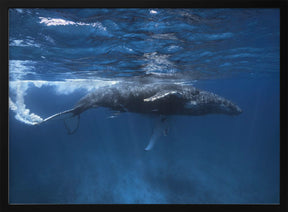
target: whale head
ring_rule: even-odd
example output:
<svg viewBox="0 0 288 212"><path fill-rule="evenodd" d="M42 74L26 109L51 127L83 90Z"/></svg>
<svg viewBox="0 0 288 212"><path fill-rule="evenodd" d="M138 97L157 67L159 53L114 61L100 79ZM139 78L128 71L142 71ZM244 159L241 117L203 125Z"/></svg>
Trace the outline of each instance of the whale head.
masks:
<svg viewBox="0 0 288 212"><path fill-rule="evenodd" d="M187 98L186 99L184 106L185 113L189 114L190 115L196 115L215 114L237 115L238 115L242 113L242 109L237 105L232 102L231 101L217 95L216 94L205 91L200 91L195 94L195 92Z"/></svg>
<svg viewBox="0 0 288 212"><path fill-rule="evenodd" d="M237 105L230 101L225 99L225 100L219 103L218 106L218 113L220 113L230 115L238 115L242 113L242 109Z"/></svg>

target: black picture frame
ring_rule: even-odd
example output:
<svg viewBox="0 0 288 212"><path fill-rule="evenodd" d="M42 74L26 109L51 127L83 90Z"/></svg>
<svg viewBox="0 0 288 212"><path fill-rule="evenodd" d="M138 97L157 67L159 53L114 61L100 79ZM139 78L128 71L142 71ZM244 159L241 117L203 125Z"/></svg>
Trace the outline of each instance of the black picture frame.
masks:
<svg viewBox="0 0 288 212"><path fill-rule="evenodd" d="M50 211L59 210L59 211L72 209L90 211L101 210L129 210L133 211L141 209L147 210L154 209L172 210L207 211L273 211L288 211L287 202L288 199L287 194L287 167L288 169L287 160L287 136L288 132L287 127L287 110L288 106L287 95L287 57L287 39L288 1L280 0L263 1L259 0L250 1L246 0L228 1L199 0L183 1L146 0L140 1L112 1L108 0L104 1L98 1L81 0L83 1L71 0L2 0L1 3L1 31L0 35L1 45L0 47L1 51L1 69L0 73L1 85L1 144L1 207L0 211L14 211L18 210L29 211L41 211L44 209ZM117 205L8 205L8 136L9 130L8 115L9 111L8 102L8 90L9 86L8 67L8 12L9 8L43 8L41 7L56 8L86 8L95 7L100 8L104 7L111 8L120 7L129 8L133 7L140 8L176 8L233 8L280 8L281 31L280 68L280 92L281 96L280 101L280 109L281 113L280 122L280 188L280 204L270 205L193 205L186 204L182 205Z"/></svg>

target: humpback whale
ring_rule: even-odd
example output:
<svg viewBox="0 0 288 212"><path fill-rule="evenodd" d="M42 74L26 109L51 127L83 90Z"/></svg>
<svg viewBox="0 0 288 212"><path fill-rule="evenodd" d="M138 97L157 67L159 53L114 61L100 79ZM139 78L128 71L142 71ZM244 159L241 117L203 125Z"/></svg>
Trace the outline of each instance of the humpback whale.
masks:
<svg viewBox="0 0 288 212"><path fill-rule="evenodd" d="M160 82L147 83L139 81L124 81L115 84L101 87L89 93L79 100L73 108L53 115L38 123L39 124L54 119L64 119L65 126L70 134L74 133L78 128L80 114L91 108L106 107L118 113L127 112L158 115L160 118L154 129L148 145L144 150L149 150L153 147L155 142L162 134L167 134L167 117L174 115L182 115L197 116L209 114L239 115L242 111L239 106L220 96L207 91L197 89L190 85ZM73 119L74 126L69 126L68 123Z"/></svg>

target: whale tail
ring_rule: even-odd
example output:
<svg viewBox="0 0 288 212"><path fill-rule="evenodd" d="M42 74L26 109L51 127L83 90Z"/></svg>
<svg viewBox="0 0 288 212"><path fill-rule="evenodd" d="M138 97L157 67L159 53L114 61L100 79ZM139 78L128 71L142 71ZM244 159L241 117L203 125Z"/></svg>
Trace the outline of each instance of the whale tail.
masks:
<svg viewBox="0 0 288 212"><path fill-rule="evenodd" d="M36 124L38 125L51 120L64 120L64 124L66 129L68 133L68 134L72 134L77 131L77 130L79 127L80 116L77 112L77 114L75 114L75 109L71 109L59 113L53 114L55 115L50 116L42 121Z"/></svg>

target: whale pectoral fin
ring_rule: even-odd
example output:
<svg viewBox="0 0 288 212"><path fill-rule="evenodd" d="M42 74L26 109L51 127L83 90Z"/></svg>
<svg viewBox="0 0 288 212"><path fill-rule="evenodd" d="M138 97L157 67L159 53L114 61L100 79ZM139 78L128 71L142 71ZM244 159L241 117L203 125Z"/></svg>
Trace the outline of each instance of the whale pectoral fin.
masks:
<svg viewBox="0 0 288 212"><path fill-rule="evenodd" d="M107 118L108 119L112 119L116 118L120 115L121 111L112 111Z"/></svg>
<svg viewBox="0 0 288 212"><path fill-rule="evenodd" d="M181 95L181 93L177 91L161 91L155 94L155 95L148 98L146 98L142 101L146 102L150 102L165 98L174 97L180 97Z"/></svg>
<svg viewBox="0 0 288 212"><path fill-rule="evenodd" d="M148 144L145 149L145 151L147 151L151 150L154 146L156 141L163 135L166 135L163 133L167 131L165 130L168 129L167 122L167 118L165 117L161 117L160 119L155 126L153 130L153 132L150 139Z"/></svg>
<svg viewBox="0 0 288 212"><path fill-rule="evenodd" d="M80 117L80 115L75 115L77 116L73 116L67 119L64 119L64 124L66 129L68 133L68 134L72 134L76 132L79 127Z"/></svg>
<svg viewBox="0 0 288 212"><path fill-rule="evenodd" d="M145 151L147 151L151 150L154 146L156 141L161 135L162 134L157 135L159 134L156 135L154 132L150 139L148 144L145 149Z"/></svg>

